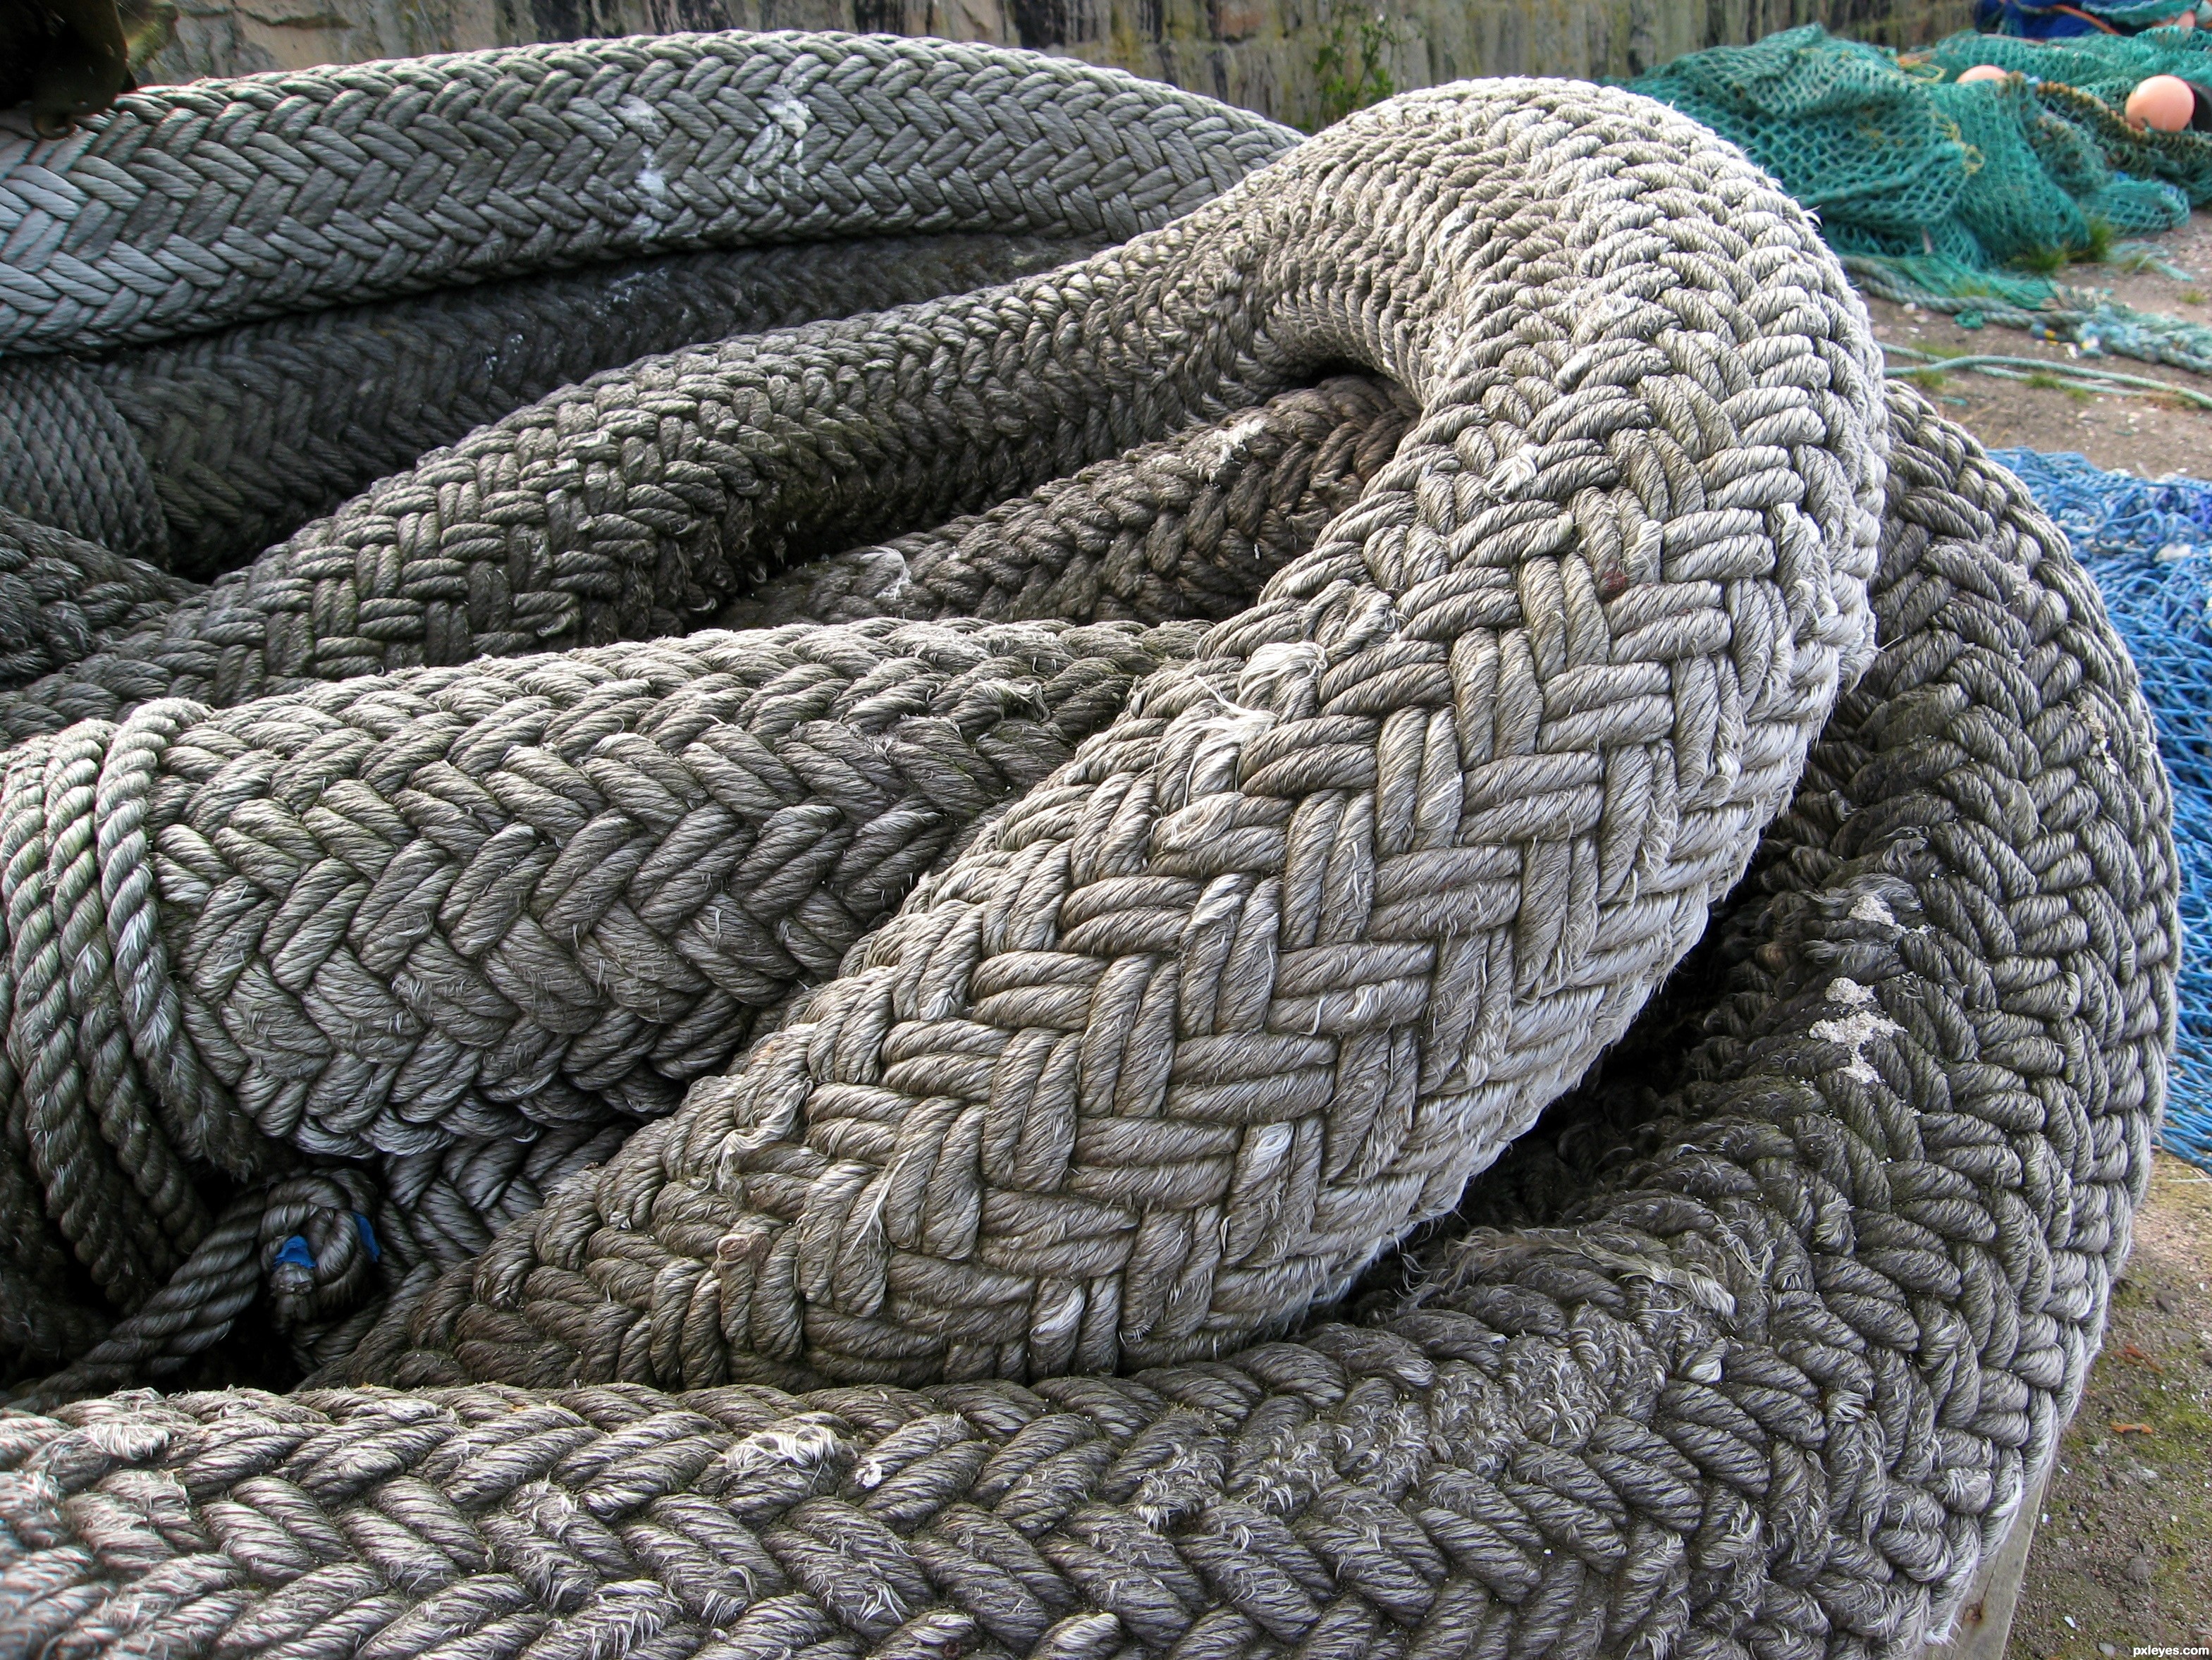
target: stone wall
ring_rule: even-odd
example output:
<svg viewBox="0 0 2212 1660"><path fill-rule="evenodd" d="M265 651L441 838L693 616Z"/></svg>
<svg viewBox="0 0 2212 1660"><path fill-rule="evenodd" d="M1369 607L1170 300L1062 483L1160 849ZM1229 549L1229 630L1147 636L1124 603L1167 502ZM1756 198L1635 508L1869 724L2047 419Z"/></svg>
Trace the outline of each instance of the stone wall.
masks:
<svg viewBox="0 0 2212 1660"><path fill-rule="evenodd" d="M1121 67L1226 100L1310 127L1384 89L1401 90L1467 76L1528 73L1582 76L1626 76L1707 45L1747 41L1801 22L1822 21L1836 32L1899 46L1923 42L1967 24L1972 0L181 0L177 40L155 63L156 79L173 80L550 40L727 27L886 31L1031 46Z"/></svg>

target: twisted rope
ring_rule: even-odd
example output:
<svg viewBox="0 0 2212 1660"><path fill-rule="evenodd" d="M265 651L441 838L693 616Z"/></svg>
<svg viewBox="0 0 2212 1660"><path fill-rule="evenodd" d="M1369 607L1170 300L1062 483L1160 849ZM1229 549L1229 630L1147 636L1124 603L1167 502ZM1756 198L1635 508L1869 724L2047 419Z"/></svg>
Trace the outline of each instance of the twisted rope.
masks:
<svg viewBox="0 0 2212 1660"><path fill-rule="evenodd" d="M621 1383L536 1396L508 1387L112 1398L0 1422L0 1586L13 1642L37 1652L287 1653L310 1644L641 1654L825 1650L1032 1655L1348 1653L1905 1654L1947 1623L2074 1405L2145 1181L2172 1018L2174 868L2166 791L2133 673L2059 534L1963 434L1898 391L1875 607L1884 651L1832 720L1716 938L1654 1010L1617 1083L1566 1103L1468 1195L1476 1225L1408 1259L1415 1286L1290 1342L1133 1376L782 1393L755 1384L668 1395Z"/></svg>
<svg viewBox="0 0 2212 1660"><path fill-rule="evenodd" d="M1091 245L1019 236L893 237L672 256L526 277L276 319L83 360L53 356L0 362L0 403L12 416L0 439L0 496L46 523L94 538L114 551L202 578L235 567L385 475L561 386L690 344L887 307L995 283L1082 256Z"/></svg>
<svg viewBox="0 0 2212 1660"><path fill-rule="evenodd" d="M611 1152L608 1123L667 1111L689 1079L723 1066L744 1046L757 1012L821 977L975 817L1041 779L1121 708L1135 679L1195 645L1195 629L951 619L729 634L349 683L222 714L172 702L18 745L0 802L1 889L18 971L7 983L19 1184L39 1196L14 1258L27 1353L52 1354L73 1256L131 1320L47 1389L52 1393L159 1375L221 1337L258 1287L287 1266L309 1270L317 1298L279 1311L283 1325L315 1327L420 1264L465 1260L559 1173ZM1224 569L1257 580L1304 550L1389 457L1410 411L1373 382L1339 380L1239 417L1235 443L1208 429L1091 469L1035 500L895 545L953 581L975 544L1003 576L1031 550L1056 563L1105 510L1148 517L1161 581L1214 602ZM325 1237L270 1222L291 1188L252 1196L289 1166L278 1150L370 1162L381 1182L319 1212ZM255 1184L228 1227L174 1205L187 1168ZM309 1261L278 1261L295 1237ZM363 1239L383 1241L370 1275Z"/></svg>
<svg viewBox="0 0 2212 1660"><path fill-rule="evenodd" d="M556 44L161 88L130 95L59 140L0 137L0 354L103 350L264 318L544 270L660 253L842 237L966 233L1120 240L1187 211L1296 143L1298 135L1255 115L1111 70L985 46L870 36L723 33Z"/></svg>

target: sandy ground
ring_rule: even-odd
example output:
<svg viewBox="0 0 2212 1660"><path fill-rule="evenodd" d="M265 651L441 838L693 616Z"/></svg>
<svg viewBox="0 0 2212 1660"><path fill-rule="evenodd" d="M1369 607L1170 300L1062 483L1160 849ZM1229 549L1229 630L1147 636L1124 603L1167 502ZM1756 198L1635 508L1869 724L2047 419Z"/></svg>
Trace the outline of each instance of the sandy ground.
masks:
<svg viewBox="0 0 2212 1660"><path fill-rule="evenodd" d="M2013 1660L2128 1660L2143 1647L2212 1649L2212 1176L2160 1154L2126 1275L2114 1296L2108 1335L2048 1488L2008 1652ZM2080 452L2099 465L2153 477L2173 471L2212 478L2212 413L2155 397L2094 397L1956 372L1922 382L1942 408L1990 446ZM2212 324L2212 212L2154 243L2189 278L2075 266L2062 280L2107 289L2123 304ZM2003 327L1963 331L1948 318L1875 301L1869 307L1883 340L1942 354L1993 353L2068 362L2069 350ZM2212 393L2212 378L2114 356L2101 364Z"/></svg>
<svg viewBox="0 0 2212 1660"><path fill-rule="evenodd" d="M2054 1479L2047 1491L2008 1651L2020 1660L2124 1660L2143 1647L2212 1646L2212 1177L2163 1153L2157 1159L2150 1203L2138 1218L2133 1256L2113 1301L2106 1342L2081 1407L2062 1444Z"/></svg>
<svg viewBox="0 0 2212 1660"><path fill-rule="evenodd" d="M2094 397L2001 380L1970 372L1944 374L1927 389L1942 407L1992 447L2019 447L2081 453L2099 465L2154 477L2173 471L2212 478L2212 413L2154 396ZM2071 285L2106 289L2123 304L2212 325L2212 212L2170 235L2148 240L2171 265L2191 273L2191 281L2178 281L2154 271L2122 272L2108 267L2077 266L2061 277ZM1879 336L1885 341L1947 355L1967 352L2034 357L2063 365L2073 356L2066 346L2038 341L2021 331L1990 326L1967 331L1943 314L1912 311L1878 300L1869 302ZM2212 393L2212 377L2108 356L2094 360L2099 365Z"/></svg>

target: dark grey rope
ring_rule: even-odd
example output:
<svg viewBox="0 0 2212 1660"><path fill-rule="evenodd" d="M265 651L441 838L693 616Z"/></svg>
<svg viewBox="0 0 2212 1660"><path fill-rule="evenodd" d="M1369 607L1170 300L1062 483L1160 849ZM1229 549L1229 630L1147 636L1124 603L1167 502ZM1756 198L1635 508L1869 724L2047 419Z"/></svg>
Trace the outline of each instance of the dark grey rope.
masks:
<svg viewBox="0 0 2212 1660"><path fill-rule="evenodd" d="M234 568L383 477L564 385L688 344L871 311L996 283L1082 257L1092 245L1025 237L888 237L662 257L530 277L258 323L84 360L52 356L0 361L0 497L45 522L98 540L112 550L202 578Z"/></svg>
<svg viewBox="0 0 2212 1660"><path fill-rule="evenodd" d="M93 371L70 359L47 362L0 359L0 502L35 521L96 542L111 550L167 566L170 537L156 483L137 433L106 395Z"/></svg>
<svg viewBox="0 0 2212 1660"><path fill-rule="evenodd" d="M1884 653L1830 722L1747 884L1615 1085L1563 1104L1468 1195L1479 1225L1390 1267L1415 1283L1291 1341L1133 1376L786 1393L753 1385L667 1395L635 1386L115 1397L0 1426L0 1630L27 1651L277 1655L335 1640L384 1652L1006 1654L1825 1656L1852 1660L1914 1651L1950 1620L2076 1400L2144 1181L2163 1085L2178 941L2168 798L2132 670L2058 532L1962 433L1897 393L1876 608Z"/></svg>
<svg viewBox="0 0 2212 1660"><path fill-rule="evenodd" d="M562 43L151 88L129 96L59 140L0 135L0 235L9 249L0 300L0 354L109 349L282 314L567 266L669 252L862 236L969 233L1116 240L1167 222L1297 143L1299 134L1243 111L1112 70L988 46L871 36L729 33Z"/></svg>
<svg viewBox="0 0 2212 1660"><path fill-rule="evenodd" d="M162 616L193 592L192 585L135 559L118 557L106 548L0 507L0 686L11 686L84 660L107 637L126 636Z"/></svg>

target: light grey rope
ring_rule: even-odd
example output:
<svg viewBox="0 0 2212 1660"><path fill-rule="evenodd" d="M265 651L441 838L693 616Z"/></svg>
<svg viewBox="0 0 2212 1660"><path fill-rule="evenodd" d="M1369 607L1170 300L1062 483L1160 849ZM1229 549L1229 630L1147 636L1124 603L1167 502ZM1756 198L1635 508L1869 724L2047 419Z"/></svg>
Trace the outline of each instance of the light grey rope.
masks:
<svg viewBox="0 0 2212 1660"><path fill-rule="evenodd" d="M679 1402L639 1388L106 1399L0 1426L0 1645L32 1651L666 1657L767 1652L1051 1655L1878 1654L1910 1650L1954 1608L2075 1396L2149 1158L2178 951L2168 803L2133 678L2086 581L2016 485L1907 393L1885 419L1864 322L1801 214L1693 128L1622 95L1528 83L1425 95L1363 116L1185 226L1053 283L853 327L929 397L802 389L832 329L751 347L739 453L801 502L805 459L856 460L860 500L763 520L685 493L706 442L641 371L569 456L599 473L456 514L476 533L532 503L606 501L665 540L627 569L637 611L708 615L821 537L1058 476L1143 438L1186 446L1129 458L1153 503L1054 488L1019 514L793 572L761 603L898 611L961 597L1018 616L1057 591L1132 611L1214 605L1263 511L1189 459L1200 444L1279 493L1302 453L1374 454L1308 413L1270 435L1244 406L1346 359L1399 379L1419 419L1358 502L1184 660L1093 705L1105 729L980 834L728 1074L616 1151L582 1122L478 1167L465 1139L388 1157L442 1244L505 1220L471 1272L396 1271L350 1166L184 1106L222 1066L192 979L152 972L176 827L199 835L173 861L218 899L300 867L319 781L405 782L404 830L459 867L423 937L456 944L536 873L494 847L468 769L543 788L504 749L527 667L422 672L214 714L163 702L12 751L0 822L9 941L8 1150L64 1266L124 1280L164 1252L182 1261L59 1384L183 1360L258 1298L326 1360L392 1288L401 1303L334 1375L724 1382ZM1747 861L1753 877L1605 1080L1468 1198L1468 1232L1397 1263L1352 1323L1130 1379L1052 1376L1060 1366L1201 1353L1299 1319L1619 1035ZM320 858L270 914L202 903L187 951L298 979L347 903ZM361 721L280 779L241 733L323 702ZM295 640L385 626L375 571L333 572ZM42 1185L58 1148L98 1157L118 1238ZM379 696L506 679L438 727L373 718ZM463 588L557 538L441 546ZM663 802L673 775L618 742L623 813ZM838 448L911 407L960 435ZM231 645L284 676L264 610ZM221 1158L272 1161L225 1191L190 1177ZM883 616L801 640L950 626ZM1868 576L1886 650L1826 716L1869 652ZM695 567L684 514L730 535ZM1132 533L1146 514L1188 523L1155 550ZM850 1381L954 1375L926 1392Z"/></svg>
<svg viewBox="0 0 2212 1660"><path fill-rule="evenodd" d="M118 1396L0 1424L0 1631L27 1652L294 1656L339 1642L377 1653L1019 1655L1023 1656L1804 1655L1855 1660L1914 1653L1953 1616L2075 1402L2146 1178L2172 1029L2178 933L2168 797L2134 675L2087 578L2016 483L1910 392L1896 394L1876 611L1885 651L1830 722L1747 884L1607 1082L1556 1111L1468 1193L1465 1231L1423 1247L1354 1318L1216 1360L1126 1376L785 1393L753 1385L667 1395L635 1386Z"/></svg>
<svg viewBox="0 0 2212 1660"><path fill-rule="evenodd" d="M0 813L11 974L6 984L11 1108L55 1224L112 1305L133 1309L164 1285L211 1226L189 1159L247 1181L284 1169L286 1146L326 1160L416 1152L667 1110L681 1082L741 1049L750 1016L805 976L822 977L968 820L1046 774L1176 642L1038 624L941 623L731 635L348 686L224 715L176 702L148 705L118 727L89 722L10 750Z"/></svg>
<svg viewBox="0 0 2212 1660"><path fill-rule="evenodd" d="M471 1273L453 1271L377 1338L365 1377L416 1383L622 1378L666 1387L812 1373L869 1383L1054 1375L1220 1351L1337 1292L1389 1240L1438 1211L1626 1025L1733 885L1841 684L1863 665L1883 418L1862 313L1799 210L1699 133L1638 100L1583 87L1509 82L1420 93L1335 128L1214 204L1089 269L1175 273L1133 307L1149 337L1194 315L1210 321L1189 349L1293 361L1300 352L1364 351L1423 400L1423 417L1359 504L1058 774L1014 805L741 1064L499 1237Z"/></svg>
<svg viewBox="0 0 2212 1660"><path fill-rule="evenodd" d="M1297 143L1298 134L1249 113L1115 70L997 48L872 36L731 33L556 44L160 88L128 95L67 137L44 141L0 134L0 353L105 350L261 318L553 268L665 252L867 235L981 233L1119 240L1189 210Z"/></svg>

